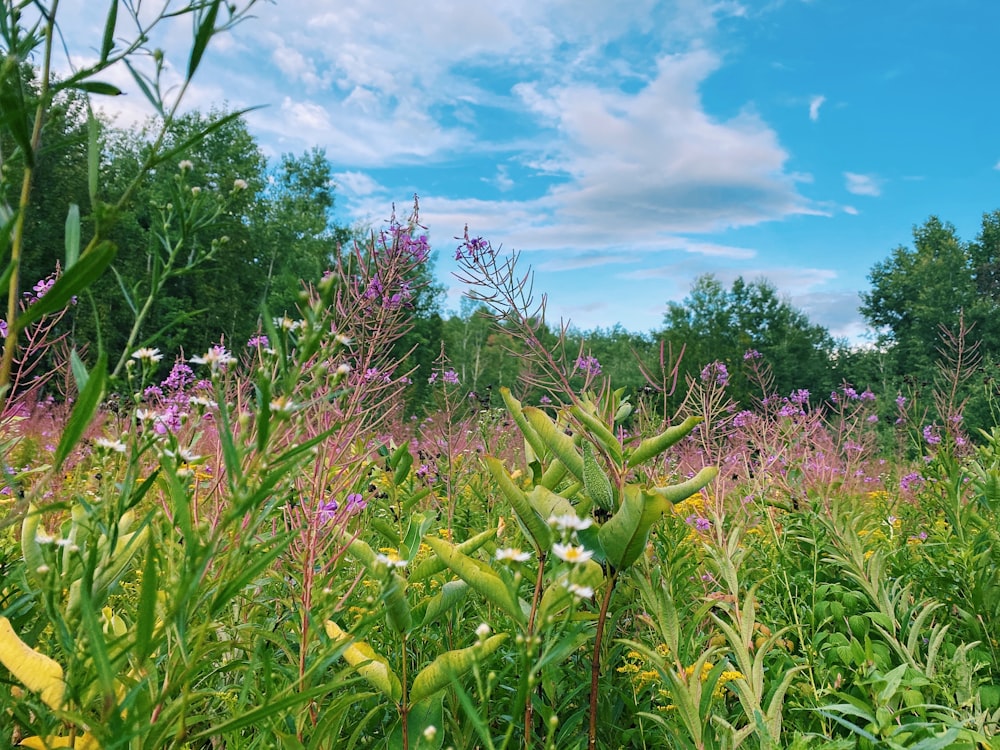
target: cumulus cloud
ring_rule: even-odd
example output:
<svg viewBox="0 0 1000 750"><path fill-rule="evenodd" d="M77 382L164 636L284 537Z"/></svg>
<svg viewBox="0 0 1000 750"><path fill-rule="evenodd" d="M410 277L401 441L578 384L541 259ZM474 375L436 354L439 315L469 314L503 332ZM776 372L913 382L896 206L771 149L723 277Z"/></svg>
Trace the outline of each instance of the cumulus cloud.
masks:
<svg viewBox="0 0 1000 750"><path fill-rule="evenodd" d="M818 121L819 117L820 109L826 100L826 97L822 95L816 95L811 98L809 106L809 117L812 122Z"/></svg>
<svg viewBox="0 0 1000 750"><path fill-rule="evenodd" d="M877 197L881 195L881 189L882 181L874 175L862 174L850 172L844 172L846 184L846 190L851 193L857 195Z"/></svg>

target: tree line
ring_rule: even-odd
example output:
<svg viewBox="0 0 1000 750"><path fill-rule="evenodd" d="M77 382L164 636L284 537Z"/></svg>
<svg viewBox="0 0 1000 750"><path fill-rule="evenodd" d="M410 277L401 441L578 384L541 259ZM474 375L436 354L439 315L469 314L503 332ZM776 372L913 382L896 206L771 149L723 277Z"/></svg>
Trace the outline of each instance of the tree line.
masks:
<svg viewBox="0 0 1000 750"><path fill-rule="evenodd" d="M928 420L954 418L949 409L959 410L969 427L993 424L993 370L1000 361L1000 210L985 214L978 237L964 242L953 226L933 216L914 229L912 247L900 246L872 268L860 311L878 336L869 347L850 347L791 305L768 281L737 278L728 288L710 274L698 278L683 301L669 303L660 329L641 334L620 326L586 331L541 327L540 341L593 357L617 387L653 397L663 409L675 408L706 365L717 360L728 367L730 393L738 403L761 395L741 367L748 352L758 353L771 369L773 393L783 395L805 388L818 400L847 383L884 393L926 398ZM115 222L111 238L120 248L112 269L61 323L78 348L100 336L113 362L138 346L155 346L167 353L194 354L223 339L237 350L259 330L261 315L293 314L303 280L317 280L340 248L373 228L351 228L336 222L333 168L320 148L268 161L242 116L216 111L183 115L167 136L179 144L217 122L183 159L162 163ZM412 329L397 343L413 383L408 408L416 414L433 407L432 375L435 368L451 368L478 405L489 405L499 385L518 387L522 342L481 307L466 300L457 312L442 309L443 292L427 266L414 281ZM36 200L26 218L22 278L29 282L50 276L62 256L67 207L77 204L84 224L100 219L89 212L85 101L69 94L48 115L41 152L34 165ZM105 123L101 135L102 189L112 192L133 178L150 143L151 126L121 128ZM20 165L10 159L0 162L0 201L13 203ZM942 386L952 390L951 406L933 403L925 395ZM159 292L152 304L145 304L154 285ZM0 142L0 156L13 150Z"/></svg>

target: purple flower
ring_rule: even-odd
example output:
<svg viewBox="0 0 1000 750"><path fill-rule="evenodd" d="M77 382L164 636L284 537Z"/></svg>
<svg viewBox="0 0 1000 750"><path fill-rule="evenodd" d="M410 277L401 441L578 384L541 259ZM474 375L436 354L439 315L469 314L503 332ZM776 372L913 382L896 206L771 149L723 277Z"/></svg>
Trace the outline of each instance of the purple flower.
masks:
<svg viewBox="0 0 1000 750"><path fill-rule="evenodd" d="M600 375L602 371L600 363L595 357L589 355L585 357L579 356L576 362L576 367L587 375L594 376Z"/></svg>
<svg viewBox="0 0 1000 750"><path fill-rule="evenodd" d="M762 356L756 349L751 349L746 351L743 357L744 361L758 360L762 358Z"/></svg>
<svg viewBox="0 0 1000 750"><path fill-rule="evenodd" d="M8 334L8 326L6 320L0 320L0 337L6 338Z"/></svg>
<svg viewBox="0 0 1000 750"><path fill-rule="evenodd" d="M900 480L900 488L904 491L908 491L911 489L919 489L923 482L923 479L919 473L913 472L903 476Z"/></svg>
<svg viewBox="0 0 1000 750"><path fill-rule="evenodd" d="M552 403L552 400L546 395L542 395L539 400L539 403L543 405L547 405Z"/></svg>
<svg viewBox="0 0 1000 750"><path fill-rule="evenodd" d="M896 400L895 399L898 409L902 410L905 406L907 402L907 398L901 395L897 395Z"/></svg>
<svg viewBox="0 0 1000 750"><path fill-rule="evenodd" d="M789 400L795 404L802 405L808 403L810 392L805 389L799 389L791 393Z"/></svg>
<svg viewBox="0 0 1000 750"><path fill-rule="evenodd" d="M720 386L727 386L729 374L726 365L719 361L714 361L705 366L701 372L700 377L702 382L707 383L714 380L715 383Z"/></svg>
<svg viewBox="0 0 1000 750"><path fill-rule="evenodd" d="M859 398L859 394L857 392L853 387L849 386L844 386L843 391L844 395L849 399L853 400L857 400Z"/></svg>
<svg viewBox="0 0 1000 750"><path fill-rule="evenodd" d="M872 424L876 423L880 420L879 419L878 415L873 414L867 417L867 422Z"/></svg>
<svg viewBox="0 0 1000 750"><path fill-rule="evenodd" d="M930 445L938 445L941 441L941 437L937 434L935 426L929 424L924 426L923 431L923 436L926 442Z"/></svg>
<svg viewBox="0 0 1000 750"><path fill-rule="evenodd" d="M339 505L336 500L331 499L321 505L319 509L319 519L321 524L327 524L333 520L339 507Z"/></svg>
<svg viewBox="0 0 1000 750"><path fill-rule="evenodd" d="M267 348L269 345L269 338L265 335L258 335L250 338L247 342L247 348L253 349L260 348Z"/></svg>
<svg viewBox="0 0 1000 750"><path fill-rule="evenodd" d="M361 512L366 508L367 504L362 495L357 493L352 493L347 496L347 511L349 515L354 515Z"/></svg>
<svg viewBox="0 0 1000 750"><path fill-rule="evenodd" d="M749 424L752 420L754 416L752 412L748 410L743 410L734 415L733 420L733 426L738 427L743 427Z"/></svg>
<svg viewBox="0 0 1000 750"><path fill-rule="evenodd" d="M859 395L860 400L865 401L876 401L876 396L871 390L867 389Z"/></svg>
<svg viewBox="0 0 1000 750"><path fill-rule="evenodd" d="M194 372L185 362L179 361L174 364L169 375L161 383L161 387L174 391L180 391L187 387L194 379Z"/></svg>
<svg viewBox="0 0 1000 750"><path fill-rule="evenodd" d="M459 379L457 375L454 370L450 369L443 373L442 378L446 384L455 385L459 385Z"/></svg>

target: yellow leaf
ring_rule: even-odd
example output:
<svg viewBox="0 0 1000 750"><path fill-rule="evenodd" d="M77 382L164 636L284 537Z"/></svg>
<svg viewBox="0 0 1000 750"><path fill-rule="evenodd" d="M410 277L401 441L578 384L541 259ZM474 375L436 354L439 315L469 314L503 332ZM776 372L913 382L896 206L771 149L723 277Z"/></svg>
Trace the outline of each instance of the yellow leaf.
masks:
<svg viewBox="0 0 1000 750"><path fill-rule="evenodd" d="M346 647L342 653L343 658L364 678L376 688L395 701L401 700L402 688L400 680L392 671L387 660L372 649L370 645L362 641L353 641ZM341 629L337 623L329 619L325 624L325 629L329 637L339 645L346 639L352 639L351 635Z"/></svg>
<svg viewBox="0 0 1000 750"><path fill-rule="evenodd" d="M51 736L43 738L36 736L23 739L18 746L30 748L34 750L53 750L57 748L73 748L73 750L101 750L100 743L89 733L76 737L75 743L71 744L71 739L67 736Z"/></svg>
<svg viewBox="0 0 1000 750"><path fill-rule="evenodd" d="M6 617L0 617L0 662L28 689L39 694L42 700L52 709L58 710L62 707L65 688L62 668L57 662L47 656L36 651L23 642L14 631Z"/></svg>

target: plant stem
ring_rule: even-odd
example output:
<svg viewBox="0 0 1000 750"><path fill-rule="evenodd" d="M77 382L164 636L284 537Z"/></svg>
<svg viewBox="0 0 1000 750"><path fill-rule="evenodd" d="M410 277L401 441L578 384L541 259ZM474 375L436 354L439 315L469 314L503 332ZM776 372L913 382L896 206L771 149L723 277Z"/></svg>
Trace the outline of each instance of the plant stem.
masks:
<svg viewBox="0 0 1000 750"><path fill-rule="evenodd" d="M23 250L24 221L30 198L34 158L39 150L43 121L46 114L53 40L58 0L54 0L46 20L42 73L37 105L30 143L30 153L24 153L25 165L16 218L11 237L11 272L8 290L8 305L7 318L8 334L4 343L2 360L0 360L0 411L9 395L5 389L10 381L17 341L16 320L20 295L20 266Z"/></svg>
<svg viewBox="0 0 1000 750"><path fill-rule="evenodd" d="M536 551L539 562L537 575L527 629L527 638L534 639L534 624L541 593L544 582L545 552L536 546ZM529 750L531 745L533 713L533 704L530 688L526 694L524 720L524 750ZM529 639L529 655L533 648ZM531 667L529 665L529 676Z"/></svg>
<svg viewBox="0 0 1000 750"><path fill-rule="evenodd" d="M610 603L617 580L618 571L616 570L610 576L599 614L597 624L591 670L590 711L588 741L588 750L596 750L597 720L597 709L600 669L600 658L604 629Z"/></svg>

